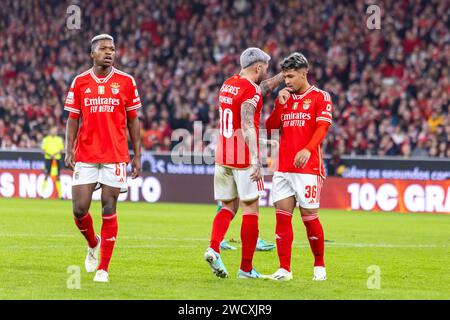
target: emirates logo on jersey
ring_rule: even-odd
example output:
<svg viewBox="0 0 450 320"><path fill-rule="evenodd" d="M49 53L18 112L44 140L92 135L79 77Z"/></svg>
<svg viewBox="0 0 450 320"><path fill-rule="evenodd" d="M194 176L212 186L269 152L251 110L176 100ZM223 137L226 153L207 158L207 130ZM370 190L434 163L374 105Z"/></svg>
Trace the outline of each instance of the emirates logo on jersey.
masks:
<svg viewBox="0 0 450 320"><path fill-rule="evenodd" d="M119 92L120 85L117 83L113 83L109 86L111 87L111 92L115 95L117 95Z"/></svg>
<svg viewBox="0 0 450 320"><path fill-rule="evenodd" d="M303 102L303 108L304 110L308 110L310 106L311 102L311 99L305 99Z"/></svg>

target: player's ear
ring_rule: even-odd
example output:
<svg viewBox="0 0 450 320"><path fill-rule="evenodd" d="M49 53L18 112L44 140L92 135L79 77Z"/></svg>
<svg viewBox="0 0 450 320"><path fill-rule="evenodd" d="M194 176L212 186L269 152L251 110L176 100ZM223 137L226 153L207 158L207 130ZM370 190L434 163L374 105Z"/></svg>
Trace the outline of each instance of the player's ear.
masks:
<svg viewBox="0 0 450 320"><path fill-rule="evenodd" d="M306 79L307 75L307 69L303 69L301 73L302 78L305 79Z"/></svg>

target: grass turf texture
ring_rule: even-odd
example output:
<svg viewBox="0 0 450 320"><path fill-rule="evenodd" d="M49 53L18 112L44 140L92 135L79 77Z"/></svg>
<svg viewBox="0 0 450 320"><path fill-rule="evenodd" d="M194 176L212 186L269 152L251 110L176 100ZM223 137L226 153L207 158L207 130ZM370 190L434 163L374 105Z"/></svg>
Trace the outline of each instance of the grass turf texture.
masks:
<svg viewBox="0 0 450 320"><path fill-rule="evenodd" d="M212 205L118 203L119 235L110 267L110 284L93 283L93 274L85 273L84 262L87 244L73 223L70 201L9 199L2 198L0 202L0 299L252 299L450 299L450 215L347 212L321 209L320 216L325 232L326 244L325 259L327 266L328 280L324 282L311 281L313 260L298 210L293 220L295 237L292 262L294 279L289 282L275 282L267 280L245 280L236 278L240 260L240 244L234 243L239 250L221 252L224 262L230 273L230 279L215 278L203 258L204 251L208 246L212 220L217 208ZM278 259L275 250L270 252L255 252L254 266L260 273L270 274L278 268ZM260 236L269 241L274 241L275 218L273 208L262 208L260 215ZM68 267L73 265L81 266L81 290L67 289ZM381 288L369 290L366 283L370 275L366 268L375 264L381 269ZM239 239L241 214L231 224L226 239ZM91 208L96 232L100 232L100 202L93 202Z"/></svg>

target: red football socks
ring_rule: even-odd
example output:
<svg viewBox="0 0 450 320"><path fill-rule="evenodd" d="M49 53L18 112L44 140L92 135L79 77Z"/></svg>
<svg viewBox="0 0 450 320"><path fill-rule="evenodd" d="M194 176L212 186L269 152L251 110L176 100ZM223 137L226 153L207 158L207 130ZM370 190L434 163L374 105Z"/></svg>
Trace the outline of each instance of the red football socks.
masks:
<svg viewBox="0 0 450 320"><path fill-rule="evenodd" d="M302 219L304 224L306 228L307 234L311 249L315 259L314 266L320 266L325 267L324 260L324 235L322 226L320 222L317 214L313 215L302 215Z"/></svg>
<svg viewBox="0 0 450 320"><path fill-rule="evenodd" d="M259 230L258 229L258 213L243 213L243 218L241 228L242 255L242 256L240 269L245 272L250 272L252 269L252 262L257 243Z"/></svg>
<svg viewBox="0 0 450 320"><path fill-rule="evenodd" d="M90 248L94 248L98 243L98 241L95 235L92 218L89 212L86 215L80 218L74 217L75 219L75 223L76 225L87 241Z"/></svg>
<svg viewBox="0 0 450 320"><path fill-rule="evenodd" d="M210 248L211 248L218 253L220 252L220 244L223 240L231 222L235 214L229 209L225 207L222 207L215 217L213 223L210 244Z"/></svg>
<svg viewBox="0 0 450 320"><path fill-rule="evenodd" d="M110 215L102 215L103 222L102 223L101 238L102 240L100 250L100 262L98 270L108 271L108 268L115 244L118 231L117 214Z"/></svg>
<svg viewBox="0 0 450 320"><path fill-rule="evenodd" d="M279 257L280 267L290 272L291 262L292 247L293 239L292 213L282 210L276 210L276 228L275 232L276 234L276 238L277 252Z"/></svg>

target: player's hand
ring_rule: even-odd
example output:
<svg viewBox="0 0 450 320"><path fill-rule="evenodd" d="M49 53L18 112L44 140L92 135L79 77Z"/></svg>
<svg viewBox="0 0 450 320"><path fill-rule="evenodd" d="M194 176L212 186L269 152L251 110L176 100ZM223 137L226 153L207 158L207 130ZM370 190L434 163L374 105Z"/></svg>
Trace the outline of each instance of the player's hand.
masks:
<svg viewBox="0 0 450 320"><path fill-rule="evenodd" d="M71 168L69 169L74 170L75 164L74 157L74 153L73 151L71 152L66 153L65 158L65 163L66 167Z"/></svg>
<svg viewBox="0 0 450 320"><path fill-rule="evenodd" d="M286 103L289 98L291 94L288 88L283 88L278 94L278 99L280 104L284 105Z"/></svg>
<svg viewBox="0 0 450 320"><path fill-rule="evenodd" d="M309 160L311 155L311 153L310 151L306 149L301 149L296 155L294 161L294 166L297 168L304 168Z"/></svg>
<svg viewBox="0 0 450 320"><path fill-rule="evenodd" d="M132 168L131 175L132 179L139 177L141 169L141 160L140 156L137 157L135 156L132 161Z"/></svg>
<svg viewBox="0 0 450 320"><path fill-rule="evenodd" d="M252 165L252 172L250 176L251 180L255 182L262 178L261 171L261 166L259 163L255 165Z"/></svg>

